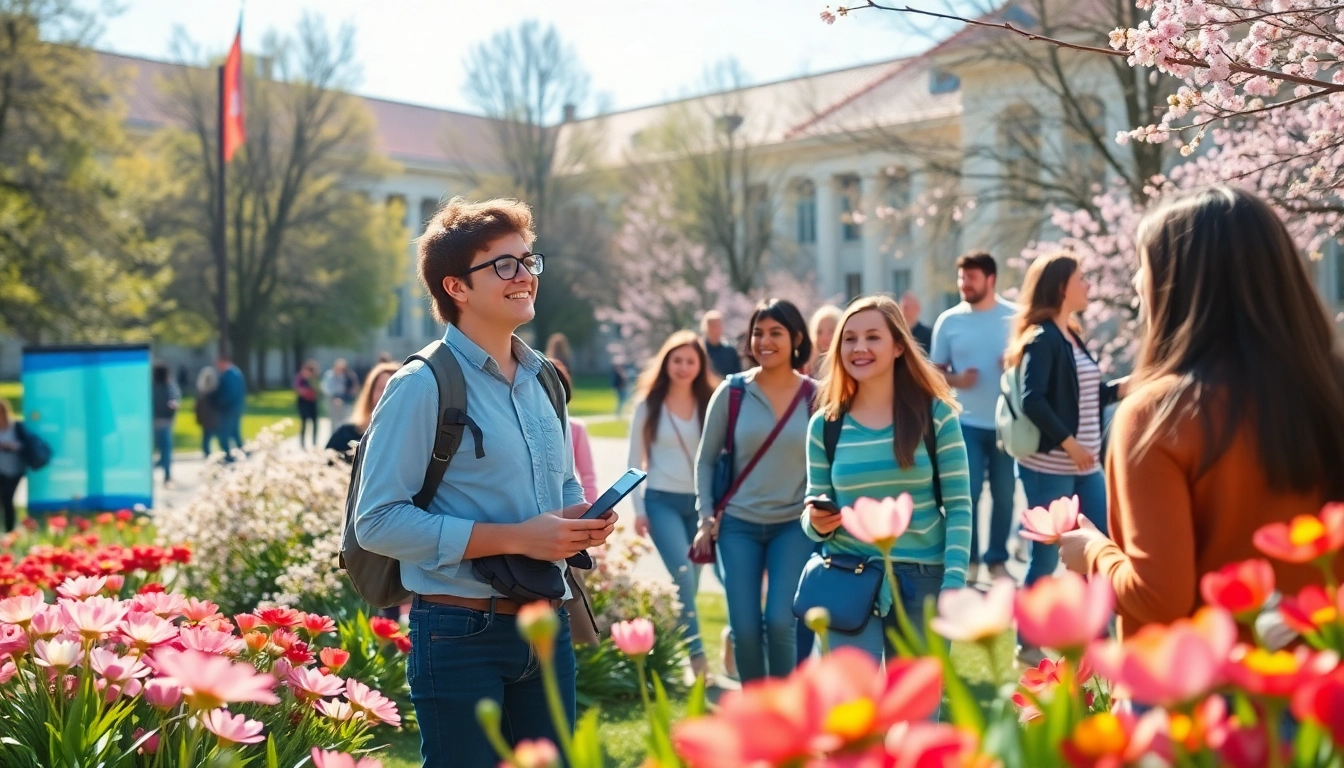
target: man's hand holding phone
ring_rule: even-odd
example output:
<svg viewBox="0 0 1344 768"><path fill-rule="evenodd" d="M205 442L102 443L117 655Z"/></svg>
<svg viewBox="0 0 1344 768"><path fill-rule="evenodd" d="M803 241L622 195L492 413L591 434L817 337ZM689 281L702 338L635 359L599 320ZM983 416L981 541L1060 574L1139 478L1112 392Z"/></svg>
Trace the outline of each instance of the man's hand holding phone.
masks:
<svg viewBox="0 0 1344 768"><path fill-rule="evenodd" d="M813 529L821 535L829 535L840 527L842 520L839 507L825 495L805 498L805 511L808 515Z"/></svg>

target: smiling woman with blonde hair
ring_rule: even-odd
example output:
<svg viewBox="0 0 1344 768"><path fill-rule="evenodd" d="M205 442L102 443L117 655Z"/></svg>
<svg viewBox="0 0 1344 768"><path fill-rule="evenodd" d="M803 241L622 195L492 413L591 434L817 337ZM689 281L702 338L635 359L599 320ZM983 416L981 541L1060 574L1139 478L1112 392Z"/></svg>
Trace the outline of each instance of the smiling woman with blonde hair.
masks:
<svg viewBox="0 0 1344 768"><path fill-rule="evenodd" d="M887 296L871 296L854 301L842 316L818 397L817 412L809 424L807 497L825 496L838 507L851 506L861 497L880 499L910 494L914 510L908 528L891 549L900 595L893 596L885 585L879 588L875 604L862 606L863 625L849 634L833 634L833 644L858 646L880 659L893 651L886 645L884 627L894 626L896 598L917 627L922 625L924 601L936 598L941 589L965 587L972 521L966 451L952 389L926 358L911 335L898 304ZM880 567L884 553L841 528L839 513L808 504L801 521L808 536L824 545L821 557L833 554L859 555ZM844 608L822 604L837 615ZM835 595L831 599L853 599L851 595Z"/></svg>

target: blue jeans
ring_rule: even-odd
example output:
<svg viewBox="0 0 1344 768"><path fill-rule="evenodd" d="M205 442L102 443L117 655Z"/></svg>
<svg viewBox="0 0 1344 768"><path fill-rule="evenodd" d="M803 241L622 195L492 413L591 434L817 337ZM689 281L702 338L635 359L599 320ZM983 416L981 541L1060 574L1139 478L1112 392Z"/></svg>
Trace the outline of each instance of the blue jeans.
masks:
<svg viewBox="0 0 1344 768"><path fill-rule="evenodd" d="M234 412L221 412L216 436L218 437L222 450L227 454L234 448L242 449L243 444L241 433L242 410Z"/></svg>
<svg viewBox="0 0 1344 768"><path fill-rule="evenodd" d="M893 570L897 580L901 602L912 624L921 635L926 631L923 622L925 601L930 598L936 602L942 586L944 575L944 566L900 562L893 562ZM832 648L845 647L857 647L867 652L879 661L896 657L895 649L890 645L886 636L886 629L897 627L895 607L879 620L872 618L859 633L851 634L831 632L830 641Z"/></svg>
<svg viewBox="0 0 1344 768"><path fill-rule="evenodd" d="M797 665L796 632L797 621L792 612L792 602L804 567L813 547L796 519L774 524L751 523L725 514L720 523L716 554L722 563L729 622L733 634L735 655L740 681L745 683L768 676L786 677ZM764 609L761 602L762 582L769 579Z"/></svg>
<svg viewBox="0 0 1344 768"><path fill-rule="evenodd" d="M695 609L701 566L691 563L687 553L698 526L698 514L695 508L696 494L681 494L650 489L645 492L644 501L648 518L650 536L665 566L674 580L682 607L680 621L691 656L704 656Z"/></svg>
<svg viewBox="0 0 1344 768"><path fill-rule="evenodd" d="M166 481L171 479L172 446L172 425L160 427L154 427L154 441L155 447L159 454L157 465L164 470Z"/></svg>
<svg viewBox="0 0 1344 768"><path fill-rule="evenodd" d="M475 716L479 700L489 697L501 705L501 732L512 746L524 739L545 738L559 744L546 701L540 665L530 646L518 634L515 617L428 602L417 596L413 600L409 620L412 649L407 661L407 677L422 739L422 756L424 768L494 768L499 762ZM561 630L555 640L555 668L562 701L571 727L576 718L575 662L567 613L559 610Z"/></svg>
<svg viewBox="0 0 1344 768"><path fill-rule="evenodd" d="M223 445L223 441L218 429L214 430L202 430L202 447L204 456L208 458L211 452L210 447L212 441L218 443L222 449Z"/></svg>
<svg viewBox="0 0 1344 768"><path fill-rule="evenodd" d="M1108 532L1107 513L1107 498L1103 472L1095 472L1085 475L1060 475L1036 471L1019 464L1019 472L1027 502L1030 507L1047 507L1056 499L1078 495L1081 513L1091 521L1104 533ZM1059 563L1058 546L1032 542L1030 563L1025 583L1029 586L1039 579L1053 574Z"/></svg>
<svg viewBox="0 0 1344 768"><path fill-rule="evenodd" d="M979 527L979 502L987 475L992 499L988 545L982 554L985 565L1004 564L1009 558L1007 543L1012 524L1015 489L1014 460L998 448L996 431L963 425L962 430L967 453L973 519L970 558L971 562L978 562L981 558Z"/></svg>

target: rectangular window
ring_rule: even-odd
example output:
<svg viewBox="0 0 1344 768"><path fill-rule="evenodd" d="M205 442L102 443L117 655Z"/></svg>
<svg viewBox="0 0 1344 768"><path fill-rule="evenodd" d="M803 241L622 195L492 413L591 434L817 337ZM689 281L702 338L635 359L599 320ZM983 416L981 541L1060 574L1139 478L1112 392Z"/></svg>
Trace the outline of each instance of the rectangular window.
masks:
<svg viewBox="0 0 1344 768"><path fill-rule="evenodd" d="M799 198L796 207L797 242L801 244L810 244L816 242L816 197Z"/></svg>
<svg viewBox="0 0 1344 768"><path fill-rule="evenodd" d="M387 328L387 333L390 338L402 338L405 333L405 326L404 319L406 290L404 286L398 286L394 292L395 299L394 302L395 307L394 314Z"/></svg>
<svg viewBox="0 0 1344 768"><path fill-rule="evenodd" d="M853 197L849 192L840 197L842 218L842 237L845 242L855 242L861 240L862 233L860 224L853 223L852 216L854 210Z"/></svg>
<svg viewBox="0 0 1344 768"><path fill-rule="evenodd" d="M851 300L863 294L862 277L862 273L848 273L845 275L846 295L847 300Z"/></svg>
<svg viewBox="0 0 1344 768"><path fill-rule="evenodd" d="M898 269L893 271L892 290L892 294L899 299L906 291L910 290L912 281L911 270L907 269Z"/></svg>

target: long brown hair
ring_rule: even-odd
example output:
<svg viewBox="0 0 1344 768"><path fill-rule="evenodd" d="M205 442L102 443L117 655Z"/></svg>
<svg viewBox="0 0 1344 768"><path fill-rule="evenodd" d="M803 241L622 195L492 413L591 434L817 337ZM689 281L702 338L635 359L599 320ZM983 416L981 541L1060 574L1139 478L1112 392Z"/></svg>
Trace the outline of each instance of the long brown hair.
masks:
<svg viewBox="0 0 1344 768"><path fill-rule="evenodd" d="M359 395L352 410L350 422L362 432L367 431L375 405L372 395L374 385L381 374L393 375L401 368L401 363L379 363L366 376Z"/></svg>
<svg viewBox="0 0 1344 768"><path fill-rule="evenodd" d="M1008 349L1005 355L1005 365L1012 366L1020 365L1026 347L1035 336L1034 328L1053 322L1061 311L1068 283L1080 267L1078 259L1072 253L1061 251L1039 257L1030 264L1025 274L1020 297L1020 311L1014 316ZM1073 333L1081 337L1081 328L1075 317L1069 317L1068 326Z"/></svg>
<svg viewBox="0 0 1344 768"><path fill-rule="evenodd" d="M894 340L904 351L894 362L893 419L894 453L898 466L903 469L913 466L915 454L930 426L932 401L936 398L945 402L955 411L960 410L949 385L925 358L919 345L912 336L897 302L888 296L864 296L850 304L839 321L827 355L825 375L819 385L817 408L823 412L827 420L840 420L849 409L858 390L858 383L844 367L840 352L845 326L852 317L863 311L875 311L881 314Z"/></svg>
<svg viewBox="0 0 1344 768"><path fill-rule="evenodd" d="M646 409L643 437L646 455L650 447L656 439L662 408L670 387L670 377L667 371L668 362L672 353L680 348L690 348L695 351L700 367L699 373L691 384L692 394L696 402L699 421L702 429L709 401L718 383L717 378L711 373L707 353L698 336L693 331L677 331L668 337L657 354L652 358L639 378L636 388L636 399L643 399Z"/></svg>
<svg viewBox="0 0 1344 768"><path fill-rule="evenodd" d="M1137 383L1162 381L1171 385L1161 395L1158 413L1137 442L1140 452L1158 442L1176 413L1198 413L1207 445L1198 470L1201 475L1226 451L1242 423L1253 427L1259 459L1273 491L1322 494L1344 500L1344 356L1300 254L1282 221L1268 205L1248 192L1221 185L1193 191L1165 202L1148 213L1137 226L1136 247L1146 274L1141 297L1147 321L1135 376Z"/></svg>

